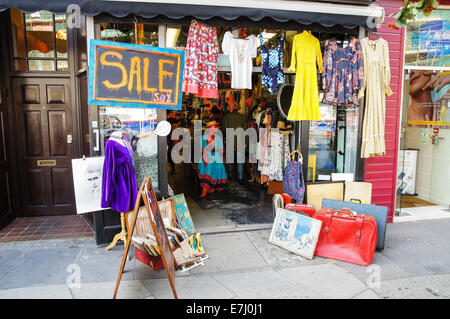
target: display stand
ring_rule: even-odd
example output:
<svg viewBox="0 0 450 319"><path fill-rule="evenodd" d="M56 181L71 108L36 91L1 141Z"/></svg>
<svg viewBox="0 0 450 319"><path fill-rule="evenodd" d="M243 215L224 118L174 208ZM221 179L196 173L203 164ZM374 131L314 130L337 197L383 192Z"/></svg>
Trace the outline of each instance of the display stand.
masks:
<svg viewBox="0 0 450 319"><path fill-rule="evenodd" d="M122 228L121 232L115 235L112 242L104 249L107 250L108 250L114 247L120 239L121 240L125 243L127 238L127 233L125 225L125 213L120 213L121 224L121 228Z"/></svg>
<svg viewBox="0 0 450 319"><path fill-rule="evenodd" d="M173 294L175 299L178 299L175 287L175 259L169 244L163 221L158 206L156 197L150 177L145 177L140 187L132 215L131 223L127 238L126 237L125 251L122 260L113 297L114 300L116 298L121 279L127 258L136 222L141 201L142 198L151 223L160 252L161 258L169 280Z"/></svg>

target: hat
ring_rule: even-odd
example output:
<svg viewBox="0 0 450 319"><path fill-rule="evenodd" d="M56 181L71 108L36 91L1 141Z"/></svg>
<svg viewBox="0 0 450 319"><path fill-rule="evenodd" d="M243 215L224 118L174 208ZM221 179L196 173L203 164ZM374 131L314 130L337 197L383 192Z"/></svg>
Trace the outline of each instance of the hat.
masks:
<svg viewBox="0 0 450 319"><path fill-rule="evenodd" d="M220 124L216 121L211 121L206 123L206 127L216 126L216 127Z"/></svg>

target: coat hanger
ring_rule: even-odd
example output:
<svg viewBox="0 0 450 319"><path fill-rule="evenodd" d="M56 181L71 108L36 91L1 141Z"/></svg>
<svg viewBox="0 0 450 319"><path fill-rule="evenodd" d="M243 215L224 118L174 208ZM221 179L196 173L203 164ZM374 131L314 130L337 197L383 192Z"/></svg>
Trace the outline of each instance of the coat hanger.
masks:
<svg viewBox="0 0 450 319"><path fill-rule="evenodd" d="M377 32L377 30L369 30L369 33L368 38L371 40L376 40L380 38L380 37Z"/></svg>

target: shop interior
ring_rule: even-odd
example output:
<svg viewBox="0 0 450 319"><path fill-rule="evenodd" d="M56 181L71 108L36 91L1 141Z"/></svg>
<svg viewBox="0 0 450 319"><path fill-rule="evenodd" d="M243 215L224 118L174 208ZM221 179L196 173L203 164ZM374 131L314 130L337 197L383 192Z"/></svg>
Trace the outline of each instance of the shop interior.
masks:
<svg viewBox="0 0 450 319"><path fill-rule="evenodd" d="M289 29L264 28L264 20L256 25L250 25L245 28L235 28L225 21L211 22L207 24L216 26L219 46L218 77L218 99L197 98L192 94L184 94L182 111L167 111L167 118L174 128L184 128L193 132L193 120L201 120L204 130L211 121L216 121L220 129L224 116L231 111L239 112L244 116L246 127L254 127L259 130L268 127L278 127L285 137L283 139L288 147L287 154L298 148L307 159L305 183L314 183L331 180L331 173L344 173L355 174L360 116L359 107L320 103L321 121L304 121L310 129L301 128L286 120L280 112L277 102L278 89L270 92L266 86L261 84L261 44L259 40L257 57L253 59L252 90L231 89L231 70L228 56L224 55L221 46L224 35L229 30L237 37L246 38L253 35L264 42L265 46L271 49L280 48L283 53L284 84L294 84L295 72L287 71L291 62L292 42L295 35L305 30L311 30L313 35L320 40L322 50L327 39L336 38L340 47L346 47L351 37L358 37L360 29L345 29L341 27L330 29L314 24L305 28L298 25L288 25ZM197 229L203 232L220 228L253 227L274 222L271 188L282 186L282 178L262 176L258 163L248 163L248 151L242 180L238 180L237 166L233 170L233 175L228 177L224 190L210 193L203 197L198 178L198 163L172 163L170 157L167 165L168 173L169 194L184 194L192 217ZM156 189L158 178L158 136L144 133L153 130L158 120L157 110L104 107L99 107L101 150L111 131L122 129L135 132L137 137L135 145L134 159L138 185L144 176L150 176ZM118 21L99 23L100 39L111 41L143 44L158 46L161 38L165 38L165 47L179 49L185 48L189 29L190 19L178 24L166 23L166 28L160 29L157 24ZM321 77L318 73L319 99L323 96ZM166 31L163 37L159 34L162 30ZM230 168L225 163L228 176ZM109 21L104 16L100 21ZM169 134L168 143L170 149Z"/></svg>

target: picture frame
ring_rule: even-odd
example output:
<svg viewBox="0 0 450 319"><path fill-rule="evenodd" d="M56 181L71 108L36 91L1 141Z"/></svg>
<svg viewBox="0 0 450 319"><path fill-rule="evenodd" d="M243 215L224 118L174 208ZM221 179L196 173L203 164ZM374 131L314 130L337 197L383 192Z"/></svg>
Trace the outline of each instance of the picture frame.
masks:
<svg viewBox="0 0 450 319"><path fill-rule="evenodd" d="M269 243L287 250L308 259L312 259L314 255L322 224L322 221L311 218L282 208L277 208L276 216L269 239Z"/></svg>

